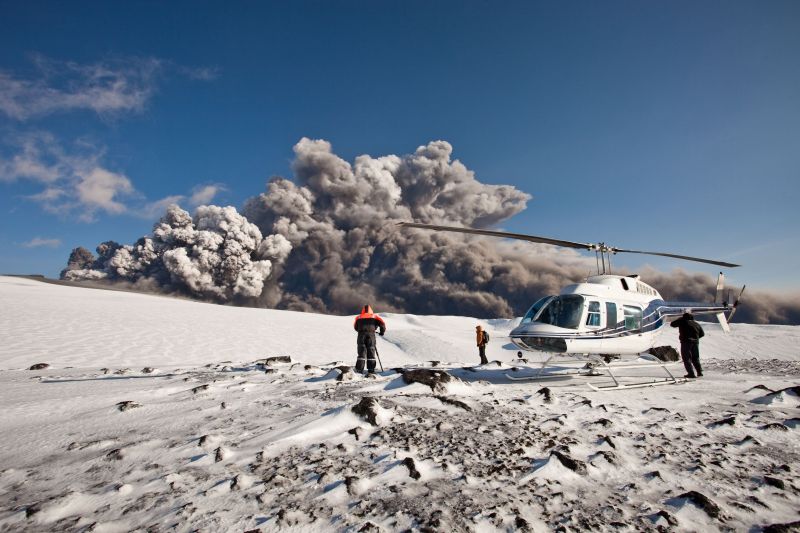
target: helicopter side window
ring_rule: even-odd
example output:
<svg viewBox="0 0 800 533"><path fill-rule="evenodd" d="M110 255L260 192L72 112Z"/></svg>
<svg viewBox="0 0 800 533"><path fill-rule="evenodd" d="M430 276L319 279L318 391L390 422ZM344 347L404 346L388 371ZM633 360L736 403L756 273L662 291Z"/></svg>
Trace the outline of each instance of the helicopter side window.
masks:
<svg viewBox="0 0 800 533"><path fill-rule="evenodd" d="M617 307L615 303L611 302L606 302L607 327L616 328L617 322Z"/></svg>
<svg viewBox="0 0 800 533"><path fill-rule="evenodd" d="M588 311L586 323L587 326L599 327L601 324L600 303L596 301L590 301L588 307Z"/></svg>
<svg viewBox="0 0 800 533"><path fill-rule="evenodd" d="M536 316L543 307L554 297L552 296L547 296L540 299L534 303L521 320L521 324L529 323L535 320Z"/></svg>
<svg viewBox="0 0 800 533"><path fill-rule="evenodd" d="M542 310L536 320L538 322L549 324L559 327L573 329L577 329L580 323L584 304L584 297L577 295L561 295L553 298Z"/></svg>
<svg viewBox="0 0 800 533"><path fill-rule="evenodd" d="M625 329L631 331L637 331L641 329L642 315L642 309L638 307L625 305L623 308L625 324Z"/></svg>

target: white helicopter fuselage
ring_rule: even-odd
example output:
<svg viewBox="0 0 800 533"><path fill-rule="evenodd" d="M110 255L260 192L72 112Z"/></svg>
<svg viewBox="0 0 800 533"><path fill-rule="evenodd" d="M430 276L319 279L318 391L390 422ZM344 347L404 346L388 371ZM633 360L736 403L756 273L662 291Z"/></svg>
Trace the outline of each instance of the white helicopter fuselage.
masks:
<svg viewBox="0 0 800 533"><path fill-rule="evenodd" d="M590 276L585 282L564 287L559 295L542 298L529 309L519 325L510 332L510 339L522 350L579 355L596 354L630 355L642 353L653 347L660 332L675 318L688 311L697 314L716 314L720 320L724 320L723 312L731 308L726 304L685 302L665 302L657 290L633 276L607 275Z"/></svg>

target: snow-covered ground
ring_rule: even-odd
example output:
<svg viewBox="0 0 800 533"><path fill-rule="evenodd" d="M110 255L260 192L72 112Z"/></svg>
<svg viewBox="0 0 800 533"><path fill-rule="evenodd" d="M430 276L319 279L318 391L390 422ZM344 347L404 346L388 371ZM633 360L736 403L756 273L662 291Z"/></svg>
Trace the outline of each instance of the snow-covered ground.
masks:
<svg viewBox="0 0 800 533"><path fill-rule="evenodd" d="M354 364L353 318L227 307L143 294L59 286L21 278L0 278L0 531L261 530L345 531L454 530L746 530L800 521L800 445L796 436L800 422L800 327L736 325L728 336L709 323L700 351L707 369L703 379L680 385L606 392L592 392L583 378L550 380L545 383L511 381L505 376L530 374L505 339L513 321L386 314L388 334L378 342L384 371L375 379L360 378L335 367ZM406 380L392 369L435 366L454 378L433 388ZM480 323L490 331L489 365L475 369L474 325ZM290 356L291 362L258 363L275 356ZM667 331L662 344L677 344L675 331ZM28 370L35 363L50 364L45 370Z"/></svg>

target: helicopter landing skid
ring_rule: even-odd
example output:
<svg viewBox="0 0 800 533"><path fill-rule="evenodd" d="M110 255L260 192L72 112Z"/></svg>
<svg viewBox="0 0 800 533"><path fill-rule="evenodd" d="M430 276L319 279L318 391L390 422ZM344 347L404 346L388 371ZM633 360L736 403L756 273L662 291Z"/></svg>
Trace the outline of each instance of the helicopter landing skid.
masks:
<svg viewBox="0 0 800 533"><path fill-rule="evenodd" d="M606 373L613 381L615 385L600 386L596 386L590 383L586 383L593 391L618 390L658 386L663 385L675 385L688 382L685 378L676 378L672 373L667 366L673 363L665 362L652 356L648 357L640 354L640 358L652 361L645 363L626 363L620 364L608 363L603 358L591 357L594 361L593 368L600 370L599 374ZM659 379L652 379L648 381L632 383L621 383L614 374L614 370L625 369L650 368L654 368L659 367L663 369L667 377Z"/></svg>
<svg viewBox="0 0 800 533"><path fill-rule="evenodd" d="M607 362L604 357L596 356L586 356L589 360L584 367L571 372L544 373L545 368L556 361L551 357L544 361L536 374L522 377L513 376L507 373L505 374L507 378L513 381L536 381L561 378L584 377L598 377L608 375L613 381L614 385L597 386L587 382L588 387L595 391L618 390L666 385L675 385L688 382L685 378L676 378L667 366L672 363L662 361L656 358L640 355L640 358L652 361L643 363L617 363ZM613 372L622 369L637 369L661 367L666 373L666 377L643 382L629 383L621 383Z"/></svg>

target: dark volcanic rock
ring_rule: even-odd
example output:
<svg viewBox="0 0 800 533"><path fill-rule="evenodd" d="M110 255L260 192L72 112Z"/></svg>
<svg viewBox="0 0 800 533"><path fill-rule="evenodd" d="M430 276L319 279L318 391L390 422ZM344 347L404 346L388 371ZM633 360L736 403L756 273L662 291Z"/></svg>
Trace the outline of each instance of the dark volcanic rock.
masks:
<svg viewBox="0 0 800 533"><path fill-rule="evenodd" d="M540 389L535 393L543 396L543 401L546 403L552 403L554 398L552 394L552 392L548 387L544 387Z"/></svg>
<svg viewBox="0 0 800 533"><path fill-rule="evenodd" d="M351 366L338 366L334 369L339 370L340 374L336 378L337 381L341 381L348 380L352 379L354 375Z"/></svg>
<svg viewBox="0 0 800 533"><path fill-rule="evenodd" d="M696 491L689 491L678 496L678 498L686 498L709 515L710 517L720 519L721 511L720 507L706 496Z"/></svg>
<svg viewBox="0 0 800 533"><path fill-rule="evenodd" d="M410 477L416 480L420 479L421 475L416 468L414 460L410 457L406 457L401 463L408 468Z"/></svg>
<svg viewBox="0 0 800 533"><path fill-rule="evenodd" d="M613 464L617 464L618 460L616 455L612 452L604 450L602 450L598 452L597 453L598 456L602 456L608 463Z"/></svg>
<svg viewBox="0 0 800 533"><path fill-rule="evenodd" d="M116 460L122 460L123 458L123 453L121 449L114 449L107 453L106 456L107 459Z"/></svg>
<svg viewBox="0 0 800 533"><path fill-rule="evenodd" d="M131 401L124 401L117 403L116 406L119 410L123 412L132 409L141 407L141 405L135 402Z"/></svg>
<svg viewBox="0 0 800 533"><path fill-rule="evenodd" d="M708 427L711 428L718 427L724 425L735 425L736 421L736 416L731 416L708 424Z"/></svg>
<svg viewBox="0 0 800 533"><path fill-rule="evenodd" d="M455 399L440 395L433 396L444 403L452 405L458 407L467 411L472 411L471 407L466 404L465 403Z"/></svg>
<svg viewBox="0 0 800 533"><path fill-rule="evenodd" d="M774 477L768 476L764 476L764 480L767 485L781 489L785 491L785 482L782 480Z"/></svg>
<svg viewBox="0 0 800 533"><path fill-rule="evenodd" d="M454 380L447 372L439 370L425 369L410 369L402 372L402 379L406 384L419 383L430 387L435 392L445 392L445 384Z"/></svg>
<svg viewBox="0 0 800 533"><path fill-rule="evenodd" d="M662 510L655 514L656 516L664 518L671 527L677 527L678 523L677 519L671 514L664 510Z"/></svg>
<svg viewBox="0 0 800 533"><path fill-rule="evenodd" d="M359 427L355 427L350 429L347 433L352 435L354 436L356 441L360 441L362 439L364 432L362 428Z"/></svg>
<svg viewBox="0 0 800 533"><path fill-rule="evenodd" d="M616 449L616 445L615 443L610 436L603 436L601 442L606 442L611 448Z"/></svg>
<svg viewBox="0 0 800 533"><path fill-rule="evenodd" d="M770 423L759 427L759 429L764 430L770 430L789 431L789 428L785 425L781 423Z"/></svg>
<svg viewBox="0 0 800 533"><path fill-rule="evenodd" d="M356 476L346 476L344 482L345 485L347 489L348 494L353 495L355 495L354 488L354 484L360 479Z"/></svg>
<svg viewBox="0 0 800 533"><path fill-rule="evenodd" d="M774 524L768 525L763 528L763 533L797 533L800 529L800 521L795 521L795 522L780 524Z"/></svg>
<svg viewBox="0 0 800 533"><path fill-rule="evenodd" d="M32 504L25 507L25 514L26 518L29 518L36 514L40 512L41 508L39 503L34 503L36 504Z"/></svg>
<svg viewBox="0 0 800 533"><path fill-rule="evenodd" d="M376 427L378 425L377 420L378 409L380 406L376 398L372 397L363 397L359 403L352 407L352 411L359 416L363 418Z"/></svg>
<svg viewBox="0 0 800 533"><path fill-rule="evenodd" d="M780 395L786 394L798 397L800 397L800 386L793 386L789 387L769 393L761 397L751 400L758 403L761 403L765 400L773 398Z"/></svg>
<svg viewBox="0 0 800 533"><path fill-rule="evenodd" d="M530 526L527 520L520 516L516 516L515 519L515 527L519 530L526 531L530 530Z"/></svg>
<svg viewBox="0 0 800 533"><path fill-rule="evenodd" d="M291 356L275 356L264 359L263 364L269 366L278 363L291 363Z"/></svg>
<svg viewBox="0 0 800 533"><path fill-rule="evenodd" d="M50 365L47 363L38 363L33 365L28 369L31 370L38 370L47 369Z"/></svg>
<svg viewBox="0 0 800 533"><path fill-rule="evenodd" d="M557 451L551 451L551 457L554 456L560 461L562 465L578 474L585 475L587 471L585 463L581 461L575 459L561 452Z"/></svg>
<svg viewBox="0 0 800 533"><path fill-rule="evenodd" d="M761 384L754 386L749 389L748 389L743 393L748 393L755 390L762 390L766 391L770 393L774 392L774 390L762 384Z"/></svg>
<svg viewBox="0 0 800 533"><path fill-rule="evenodd" d="M662 346L650 348L647 352L656 357L662 361L678 361L680 357L677 351L671 346Z"/></svg>

